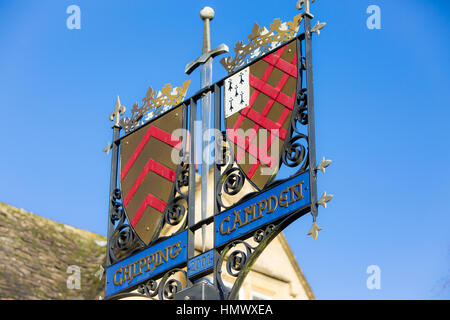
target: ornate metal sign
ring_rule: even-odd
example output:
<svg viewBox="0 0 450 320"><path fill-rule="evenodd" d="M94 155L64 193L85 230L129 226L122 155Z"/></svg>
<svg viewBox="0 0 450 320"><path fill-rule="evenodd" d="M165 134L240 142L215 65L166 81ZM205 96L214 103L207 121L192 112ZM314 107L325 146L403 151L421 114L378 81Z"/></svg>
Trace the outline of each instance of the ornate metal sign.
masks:
<svg viewBox="0 0 450 320"><path fill-rule="evenodd" d="M239 40L234 49L235 56L221 59L229 75L215 83L211 83L212 58L229 50L226 44L210 50L209 30L214 11L207 7L201 11L204 27L202 56L188 64L185 71L189 74L199 65L202 69L202 90L185 100L190 81L177 88L167 85L159 93L150 88L141 106L135 103L130 116L119 119L126 112L118 98L110 119L113 123L113 141L103 150L112 156L108 236L106 297L112 299L135 295L163 299L234 299L250 268L269 243L287 226L309 212L312 218L310 234L315 241L321 228L317 224L318 205L326 206L333 196L324 193L319 200L317 194L317 171L325 172L331 161L324 158L316 165L312 60L312 33L318 33L326 24L318 22L312 29L309 0L300 0L296 7L306 10L285 23L278 19L273 20L269 29L255 25L245 45ZM202 107L202 130L215 129L213 179L208 180L207 162L201 159L202 171L200 181L196 180L196 159L203 158L195 154L197 110L199 102ZM235 279L231 289L224 285L223 274ZM207 249L206 242L208 225L212 231L212 244ZM206 200L212 193L214 197L213 210L208 209ZM201 193L200 207L196 208L196 191L200 185ZM209 111L214 113L214 123L211 129ZM195 241L195 234L200 231L201 242ZM303 24L304 32L297 34Z"/></svg>
<svg viewBox="0 0 450 320"><path fill-rule="evenodd" d="M261 190L274 178L278 170L284 143L288 136L296 95L298 71L297 64L297 48L295 42L291 42L251 64L234 75L225 80L224 108L227 137L232 146L237 162L248 178Z"/></svg>
<svg viewBox="0 0 450 320"><path fill-rule="evenodd" d="M215 248L219 247L236 239L244 236L266 225L282 218L292 212L296 212L307 209L310 204L309 177L308 172L278 185L264 192L259 193L254 197L235 206L221 213L215 217Z"/></svg>
<svg viewBox="0 0 450 320"><path fill-rule="evenodd" d="M150 278L184 263L187 259L187 232L185 231L159 243L113 265L107 269L106 291L108 295L113 295Z"/></svg>
<svg viewBox="0 0 450 320"><path fill-rule="evenodd" d="M177 107L154 120L122 139L120 154L120 183L125 213L132 227L141 240L147 245L158 237L164 222L167 206L173 194L174 184L180 164L179 155L181 148L181 140L172 134L182 128L182 120L183 112L182 107Z"/></svg>

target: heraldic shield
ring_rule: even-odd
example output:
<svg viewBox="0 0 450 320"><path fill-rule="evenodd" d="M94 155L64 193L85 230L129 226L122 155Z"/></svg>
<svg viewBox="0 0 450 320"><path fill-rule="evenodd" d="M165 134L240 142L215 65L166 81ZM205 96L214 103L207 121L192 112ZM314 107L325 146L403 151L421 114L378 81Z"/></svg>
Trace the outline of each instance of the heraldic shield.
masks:
<svg viewBox="0 0 450 320"><path fill-rule="evenodd" d="M147 245L157 238L163 226L166 208L171 196L179 162L179 150L181 150L181 139L173 135L176 129L182 129L183 107L180 106L162 115L141 127L122 139L120 154L120 182L124 209L131 226L142 241Z"/></svg>
<svg viewBox="0 0 450 320"><path fill-rule="evenodd" d="M263 57L226 79L224 83L224 109L227 139L232 146L236 162L247 176L258 188L262 189L273 180L279 169L280 157L285 141L288 137L295 101L298 75L297 64L298 57L296 42L294 41L279 48L275 51Z"/></svg>

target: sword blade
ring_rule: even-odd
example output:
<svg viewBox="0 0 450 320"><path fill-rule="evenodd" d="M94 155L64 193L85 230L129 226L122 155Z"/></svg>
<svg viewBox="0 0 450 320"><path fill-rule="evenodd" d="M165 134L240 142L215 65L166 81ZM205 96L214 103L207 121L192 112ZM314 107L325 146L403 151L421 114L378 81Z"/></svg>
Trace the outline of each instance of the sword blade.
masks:
<svg viewBox="0 0 450 320"><path fill-rule="evenodd" d="M201 115L202 119L202 152L201 175L201 219L203 220L207 218L208 194L208 170L210 162L210 152L209 147L211 139L210 129L211 127L211 94L209 91L202 99ZM204 88L211 85L212 81L212 58L211 58L201 66L201 87ZM202 251L205 252L206 248L206 225L202 225Z"/></svg>
<svg viewBox="0 0 450 320"><path fill-rule="evenodd" d="M210 130L211 126L211 92L208 92L202 99L202 155L201 184L201 219L203 220L207 218L208 214L207 208L208 208L208 170L210 162L210 151L209 149L211 138ZM204 88L210 86L212 82L212 57L201 66L201 87ZM205 252L206 248L206 225L202 225L202 251Z"/></svg>

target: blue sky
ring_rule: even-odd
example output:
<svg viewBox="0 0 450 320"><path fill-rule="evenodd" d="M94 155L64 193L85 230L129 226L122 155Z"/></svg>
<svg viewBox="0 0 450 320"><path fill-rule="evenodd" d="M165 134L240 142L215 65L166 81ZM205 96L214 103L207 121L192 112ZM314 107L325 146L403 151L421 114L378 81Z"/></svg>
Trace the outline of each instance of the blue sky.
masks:
<svg viewBox="0 0 450 320"><path fill-rule="evenodd" d="M300 219L286 229L285 233L300 264L318 299L450 299L450 288L443 285L450 279L450 178L450 141L449 55L450 3L445 1L319 0L311 6L317 20L328 22L320 37L314 37L313 50L315 90L317 157L325 156L334 161L326 173L319 176L319 193L326 191L336 196L326 209L319 209L318 223L323 229L314 243L306 234L312 224L309 216ZM184 74L184 65L200 55L202 27L198 12L207 4L215 9L216 16L212 23L212 48L224 42L232 49L237 41L246 39L255 22L268 26L275 17L287 21L297 14L294 1L132 1L30 1L0 0L0 91L2 131L0 142L0 201L29 210L39 215L105 235L110 165L110 157L100 151L112 139L109 119L117 94L128 108L145 96L148 86L158 89L167 83L178 85L188 79L193 79L188 95L198 90L200 81L198 70L190 76ZM81 30L68 30L66 8L73 3L81 7ZM372 264L381 268L381 290L370 290L366 288L367 268ZM378 5L381 10L381 30L369 30L366 25L368 5ZM215 62L213 81L226 76L222 66Z"/></svg>

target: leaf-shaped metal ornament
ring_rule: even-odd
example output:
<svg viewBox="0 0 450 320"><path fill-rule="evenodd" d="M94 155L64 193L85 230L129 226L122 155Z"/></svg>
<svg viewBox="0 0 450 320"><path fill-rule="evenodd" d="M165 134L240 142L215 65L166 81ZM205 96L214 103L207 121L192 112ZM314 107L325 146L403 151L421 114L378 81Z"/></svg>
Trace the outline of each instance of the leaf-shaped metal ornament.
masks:
<svg viewBox="0 0 450 320"><path fill-rule="evenodd" d="M112 149L112 145L111 142L108 142L107 146L101 151L104 152L108 155L111 149Z"/></svg>
<svg viewBox="0 0 450 320"><path fill-rule="evenodd" d="M319 227L316 223L317 222L313 222L313 224L310 230L307 235L311 235L314 241L316 240L318 236L318 232L323 229Z"/></svg>
<svg viewBox="0 0 450 320"><path fill-rule="evenodd" d="M330 160L326 160L324 156L318 165L317 164L316 170L319 170L323 172L324 174L325 172L325 168L326 168L330 165L332 161Z"/></svg>
<svg viewBox="0 0 450 320"><path fill-rule="evenodd" d="M316 24L311 31L313 33L318 33L316 34L320 35L320 30L322 30L326 25L326 23L320 23L318 20Z"/></svg>
<svg viewBox="0 0 450 320"><path fill-rule="evenodd" d="M327 203L333 198L333 195L327 195L325 191L317 203L318 205L322 205L325 209L327 207Z"/></svg>

